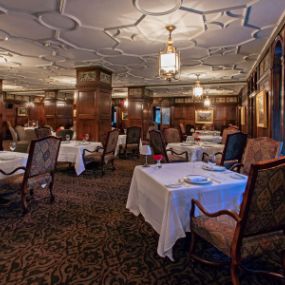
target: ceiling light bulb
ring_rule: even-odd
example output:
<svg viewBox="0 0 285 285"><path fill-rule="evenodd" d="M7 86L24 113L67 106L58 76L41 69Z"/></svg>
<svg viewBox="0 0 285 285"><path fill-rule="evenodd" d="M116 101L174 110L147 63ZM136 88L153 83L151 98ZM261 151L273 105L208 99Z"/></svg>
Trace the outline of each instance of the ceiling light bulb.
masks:
<svg viewBox="0 0 285 285"><path fill-rule="evenodd" d="M9 38L10 37L6 36L4 38L5 41L9 40Z"/></svg>

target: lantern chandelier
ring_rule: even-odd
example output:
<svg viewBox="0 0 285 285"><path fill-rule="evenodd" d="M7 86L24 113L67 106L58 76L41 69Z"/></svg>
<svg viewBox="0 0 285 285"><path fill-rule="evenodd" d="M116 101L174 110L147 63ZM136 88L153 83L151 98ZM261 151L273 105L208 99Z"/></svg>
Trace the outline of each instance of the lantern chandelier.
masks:
<svg viewBox="0 0 285 285"><path fill-rule="evenodd" d="M170 82L170 81L174 79L177 80L179 79L180 71L180 54L177 50L173 45L172 34L176 27L173 25L169 25L165 28L169 31L169 35L167 43L165 50L161 51L159 57L159 77L166 80Z"/></svg>
<svg viewBox="0 0 285 285"><path fill-rule="evenodd" d="M202 101L203 92L203 88L200 83L199 78L199 74L196 74L197 78L197 79L193 88L193 96L194 100L200 101L201 99Z"/></svg>

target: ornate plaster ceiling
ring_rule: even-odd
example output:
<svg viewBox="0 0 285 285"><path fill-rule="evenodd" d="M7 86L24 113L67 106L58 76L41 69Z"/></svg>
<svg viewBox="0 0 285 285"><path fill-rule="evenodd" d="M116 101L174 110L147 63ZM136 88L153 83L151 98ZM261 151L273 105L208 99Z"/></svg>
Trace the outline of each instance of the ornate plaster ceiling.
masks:
<svg viewBox="0 0 285 285"><path fill-rule="evenodd" d="M113 86L120 87L135 85L143 85L164 84L165 82L157 78L157 53L165 46L167 35L165 28L166 24L174 24L177 28L173 34L174 44L181 52L182 70L180 80L182 84L194 81L196 72L200 74L201 81L243 81L284 11L285 0L159 0L13 0L0 0L0 77L4 79L4 90L12 89L73 88L75 81L75 67L82 66L101 65L113 71Z"/></svg>

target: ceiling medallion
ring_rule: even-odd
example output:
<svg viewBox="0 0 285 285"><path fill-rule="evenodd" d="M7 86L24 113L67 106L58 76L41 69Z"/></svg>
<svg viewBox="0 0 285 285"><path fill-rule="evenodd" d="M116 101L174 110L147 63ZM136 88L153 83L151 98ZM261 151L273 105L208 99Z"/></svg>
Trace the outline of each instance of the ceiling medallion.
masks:
<svg viewBox="0 0 285 285"><path fill-rule="evenodd" d="M199 74L196 74L197 78L197 82L196 80L194 87L193 88L193 97L195 101L200 101L202 100L203 92L203 88L200 83L199 78Z"/></svg>
<svg viewBox="0 0 285 285"><path fill-rule="evenodd" d="M165 50L161 51L159 55L159 77L168 81L170 81L173 79L177 80L179 79L180 71L180 54L177 50L173 45L172 37L172 33L175 29L176 27L172 25L168 25L170 26L166 26L167 31L168 29L169 35L167 43Z"/></svg>
<svg viewBox="0 0 285 285"><path fill-rule="evenodd" d="M182 4L182 0L153 1L141 0L133 0L133 4L137 10L144 14L144 15L159 16L166 15L174 12L180 8ZM160 6L159 7L159 8L156 7Z"/></svg>

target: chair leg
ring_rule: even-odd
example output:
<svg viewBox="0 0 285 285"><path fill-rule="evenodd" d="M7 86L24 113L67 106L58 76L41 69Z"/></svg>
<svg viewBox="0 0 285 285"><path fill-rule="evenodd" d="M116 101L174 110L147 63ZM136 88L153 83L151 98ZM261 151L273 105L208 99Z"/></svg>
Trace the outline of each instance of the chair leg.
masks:
<svg viewBox="0 0 285 285"><path fill-rule="evenodd" d="M194 251L194 247L196 242L196 235L192 230L191 235L191 239L190 248L189 252L190 256L191 257Z"/></svg>
<svg viewBox="0 0 285 285"><path fill-rule="evenodd" d="M49 186L50 198L50 203L53 203L55 199L55 198L53 194L54 179L54 176L52 176L52 180Z"/></svg>
<svg viewBox="0 0 285 285"><path fill-rule="evenodd" d="M285 278L285 250L281 252L281 265L283 269L284 280ZM284 283L285 285L285 280Z"/></svg>
<svg viewBox="0 0 285 285"><path fill-rule="evenodd" d="M26 194L27 190L28 190L26 186L22 188L21 197L21 203L23 212L22 213L23 217L27 212L28 214L28 209L27 205Z"/></svg>
<svg viewBox="0 0 285 285"><path fill-rule="evenodd" d="M239 268L237 264L232 261L230 266L231 276L232 284L235 285L240 285L239 279L238 276L238 268Z"/></svg>

